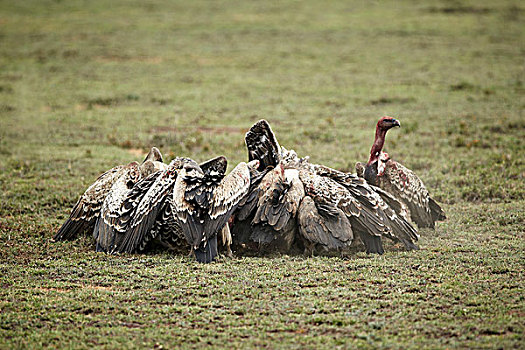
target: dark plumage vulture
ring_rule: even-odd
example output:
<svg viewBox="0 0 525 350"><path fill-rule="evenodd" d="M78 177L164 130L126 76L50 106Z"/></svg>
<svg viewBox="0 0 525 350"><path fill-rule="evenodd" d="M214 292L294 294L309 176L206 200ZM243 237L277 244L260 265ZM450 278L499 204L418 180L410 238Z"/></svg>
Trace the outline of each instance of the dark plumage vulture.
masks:
<svg viewBox="0 0 525 350"><path fill-rule="evenodd" d="M153 173L138 183L128 194L121 206L121 212L118 223L120 233L111 252L132 253L143 251L149 242L161 235L160 241L174 250L186 245L184 235L177 219L173 216L172 201L172 194L177 180L184 166L193 171L186 171L186 176L202 177L202 172L195 161L188 158L181 158L177 157L170 163L166 169Z"/></svg>
<svg viewBox="0 0 525 350"><path fill-rule="evenodd" d="M408 249L417 249L415 242L418 238L416 231L407 221L386 203L376 191L363 180L354 175L342 173L330 168L309 163L308 158L299 158L294 151L288 151L279 145L268 123L261 119L248 132L246 137L249 159L255 159L262 156L261 162L271 169L257 186L250 191L246 201L236 214L236 220L233 230L234 244L241 248L277 250L283 252L289 251L295 238L298 237L308 251L312 252L319 247L323 251L338 251L351 247L355 234L361 239L370 253L383 253L381 237L385 236L394 240L403 242Z"/></svg>
<svg viewBox="0 0 525 350"><path fill-rule="evenodd" d="M121 239L126 226L122 224L121 217L123 216L122 205L138 181L142 178L144 178L151 174L167 167L162 161L162 156L159 150L154 146L148 154L141 165L138 167L138 171L134 169L129 171L116 180L105 199L98 218L94 227L93 234L97 251L106 252L110 252Z"/></svg>
<svg viewBox="0 0 525 350"><path fill-rule="evenodd" d="M245 140L248 151L249 161L258 160L260 164L258 169L263 177L252 182L252 186L246 200L235 215L235 222L232 233L235 248L239 250L244 250L270 252L287 252L291 249L298 231L296 220L297 211L304 194L304 188L296 169L285 169L281 160L281 149L270 126L265 120L261 120L252 126L246 135Z"/></svg>
<svg viewBox="0 0 525 350"><path fill-rule="evenodd" d="M260 165L258 161L247 163L241 163L234 168L231 173L226 176L217 184L206 181L207 177L203 174L199 181L189 178L187 172L192 170L185 167L181 171L174 187L172 202L175 216L180 222L187 241L193 250L197 261L207 263L213 261L218 254L217 235L221 230L221 236L227 233L224 227L240 203L248 193L250 187L252 171ZM204 186L204 189L199 189L199 186ZM206 196L210 191L212 196ZM211 191L206 189L211 186Z"/></svg>
<svg viewBox="0 0 525 350"><path fill-rule="evenodd" d="M379 187L404 203L409 210L412 221L416 223L419 228L434 228L436 221L446 220L446 216L440 206L431 198L427 189L420 178L412 171L401 164L390 158L388 154L382 151L384 144L387 131L394 127L400 127L399 121L393 118L385 116L378 121L376 128L375 139L371 149L369 160L366 164L360 163L356 163L356 171L359 176L364 177L369 184Z"/></svg>
<svg viewBox="0 0 525 350"><path fill-rule="evenodd" d="M131 163L126 166L122 165L117 166L104 173L87 189L74 206L70 216L57 232L54 237L55 241L75 239L79 233L91 231L95 228L102 207L115 182L122 177L128 176L132 173L135 174L135 168L139 169L138 177L129 178L131 182L127 184L131 186L143 176L159 169L163 167L162 156L160 152L157 148L153 147L140 166L135 162ZM121 195L122 192L120 187L114 189ZM108 203L114 209L114 205ZM112 199L117 199L117 195Z"/></svg>
<svg viewBox="0 0 525 350"><path fill-rule="evenodd" d="M94 228L93 234L96 244L96 251L108 251L114 243L115 237L115 231L118 230L118 221L121 214L120 211L121 206L128 194L141 177L141 171L139 163L134 162L127 165L122 175L114 182L103 203Z"/></svg>
<svg viewBox="0 0 525 350"><path fill-rule="evenodd" d="M144 180L136 186L136 191L132 191L124 206L128 214L122 217L122 221L131 221L122 243L118 245L117 251L131 253L144 250L146 246L151 240L155 239L172 250L184 250L188 245L184 232L188 230L182 228L187 222L181 222L174 210L172 198L183 198L189 202L195 203L197 208L208 208L212 199L214 190L220 183L224 176L227 166L227 159L221 156L212 159L199 165L189 158L176 158L169 166L167 170ZM225 236L229 249L230 237ZM179 187L175 190L177 179L179 177ZM197 225L199 230L204 229L201 225ZM180 187L184 187L184 191L180 191ZM195 225L191 221L189 225Z"/></svg>
<svg viewBox="0 0 525 350"><path fill-rule="evenodd" d="M291 248L297 234L296 215L301 200L304 195L304 189L297 172L292 169L284 169L280 162L278 165L268 171L249 195L250 199L240 211L237 217L237 222L233 229L234 243L241 246L248 246L250 250L261 251L269 251L288 252Z"/></svg>
<svg viewBox="0 0 525 350"><path fill-rule="evenodd" d="M231 237L227 223L230 216L249 190L251 173L258 167L259 162L241 163L226 177L227 159L221 156L200 164L188 158L177 158L171 162L167 169L152 174L136 184L128 193L121 206L121 215L115 226L121 234L117 234L112 252L121 252L132 253L144 250L149 242L155 239L168 248L175 250L183 250L190 246L199 262L212 262L218 254L217 237L228 250L231 243Z"/></svg>

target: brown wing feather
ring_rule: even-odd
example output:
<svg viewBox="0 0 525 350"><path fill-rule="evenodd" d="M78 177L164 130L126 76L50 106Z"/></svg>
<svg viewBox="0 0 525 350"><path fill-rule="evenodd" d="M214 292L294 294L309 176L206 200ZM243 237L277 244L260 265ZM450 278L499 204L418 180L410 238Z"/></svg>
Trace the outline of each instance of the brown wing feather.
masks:
<svg viewBox="0 0 525 350"><path fill-rule="evenodd" d="M396 214L403 218L403 219L408 220L409 216L409 212L408 209L404 203L393 196L393 195L377 186L369 185L381 198L386 204L396 212Z"/></svg>
<svg viewBox="0 0 525 350"><path fill-rule="evenodd" d="M378 176L379 186L403 201L409 208L412 220L420 227L434 227L434 221L431 210L429 193L422 181L415 173L401 164L393 160L387 160L386 167L383 176Z"/></svg>
<svg viewBox="0 0 525 350"><path fill-rule="evenodd" d="M259 170L261 171L268 167L275 167L280 161L280 146L269 124L266 120L260 120L252 126L245 136L245 141L248 151L249 161L256 160L260 160Z"/></svg>
<svg viewBox="0 0 525 350"><path fill-rule="evenodd" d="M305 196L301 202L298 213L298 219L299 231L304 238L311 243L319 245L326 250L339 250L350 246L353 240L353 233L350 222L344 213L338 208L329 202L323 203L319 203L319 209L314 200L310 196Z"/></svg>
<svg viewBox="0 0 525 350"><path fill-rule="evenodd" d="M285 228L289 228L290 222L295 220L297 211L301 201L305 194L303 184L296 169L284 169L279 166L266 175L259 187L262 191L257 204L257 209L251 224L255 225L270 225L276 232L269 230L260 230L258 232L264 235L270 233L277 236L281 230L286 235ZM267 241L275 237L252 237L257 241Z"/></svg>
<svg viewBox="0 0 525 350"><path fill-rule="evenodd" d="M248 194L250 183L250 171L246 163L242 162L233 169L221 182L214 190L211 204L208 210L208 217L204 226L207 237L217 233L220 229L224 227L242 199Z"/></svg>
<svg viewBox="0 0 525 350"><path fill-rule="evenodd" d="M145 246L159 232L154 228L160 225L156 223L165 211L168 201L172 195L173 189L178 178L177 173L184 161L183 159L177 158L173 160L165 171L155 173L136 186L141 188L143 194L138 196L140 200L134 199L127 203L127 207L136 206L128 210L131 215L131 219L128 225L125 233L120 242L116 243L115 251L131 253L142 250Z"/></svg>
<svg viewBox="0 0 525 350"><path fill-rule="evenodd" d="M370 241L370 245L379 247L378 243L372 241L369 236L385 236L394 240L403 242L408 249L418 249L415 243L418 239L417 231L401 216L397 215L395 211L384 201L379 194L362 179L352 174L345 173L326 167L318 165L313 166L316 173L324 177L328 177L345 188L354 199L358 201L361 214L350 219L355 232L360 233L361 237L365 241Z"/></svg>
<svg viewBox="0 0 525 350"><path fill-rule="evenodd" d="M305 184L306 194L310 196L315 200L324 201L332 203L344 213L350 221L353 231L359 235L365 244L368 252L379 253L383 253L381 240L381 236L392 237L392 229L386 224L385 215L378 208L377 203L370 203L359 200L346 188L342 185L330 178L314 174L306 170L301 170L300 174L302 182Z"/></svg>
<svg viewBox="0 0 525 350"><path fill-rule="evenodd" d="M58 230L54 237L55 241L75 239L78 234L88 230L92 230L104 201L113 184L122 174L125 166L119 165L107 171L98 177L96 181L90 186L79 199L73 208L69 217L63 225Z"/></svg>
<svg viewBox="0 0 525 350"><path fill-rule="evenodd" d="M105 199L99 216L97 220L93 234L96 244L97 251L109 252L115 241L120 225L118 223L122 213L121 207L134 185L140 180L141 174L138 163L134 162L127 165L123 173L115 182Z"/></svg>

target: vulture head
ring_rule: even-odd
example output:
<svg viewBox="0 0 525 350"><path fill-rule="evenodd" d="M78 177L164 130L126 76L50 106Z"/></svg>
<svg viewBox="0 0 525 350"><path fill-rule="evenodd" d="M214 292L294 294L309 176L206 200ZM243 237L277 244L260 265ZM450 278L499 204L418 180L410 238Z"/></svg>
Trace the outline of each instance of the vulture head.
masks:
<svg viewBox="0 0 525 350"><path fill-rule="evenodd" d="M387 116L383 116L385 117L381 117L377 123L376 130L384 130L385 132L394 127L400 127L400 123L397 119Z"/></svg>
<svg viewBox="0 0 525 350"><path fill-rule="evenodd" d="M397 119L387 116L383 116L385 117L381 117L377 123L376 128L375 139L370 152L370 157L367 165L370 165L378 160L381 154L384 144L387 131L394 127L400 127L400 123Z"/></svg>

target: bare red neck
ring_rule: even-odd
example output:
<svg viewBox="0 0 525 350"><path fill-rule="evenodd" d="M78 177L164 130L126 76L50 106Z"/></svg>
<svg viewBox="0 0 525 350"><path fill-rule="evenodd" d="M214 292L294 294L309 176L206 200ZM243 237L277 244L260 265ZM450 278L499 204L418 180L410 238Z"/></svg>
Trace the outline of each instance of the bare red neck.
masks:
<svg viewBox="0 0 525 350"><path fill-rule="evenodd" d="M369 165L378 160L379 155L384 145L386 134L388 130L389 129L384 129L377 125L376 128L375 139L370 152L370 156L367 165Z"/></svg>

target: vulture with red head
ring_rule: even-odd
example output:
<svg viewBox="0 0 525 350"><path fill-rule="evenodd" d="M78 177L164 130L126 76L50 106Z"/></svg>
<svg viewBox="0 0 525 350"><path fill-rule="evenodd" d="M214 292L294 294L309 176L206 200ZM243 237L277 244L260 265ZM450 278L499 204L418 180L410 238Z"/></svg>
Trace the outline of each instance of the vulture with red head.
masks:
<svg viewBox="0 0 525 350"><path fill-rule="evenodd" d="M415 243L418 238L416 230L371 187L362 179L354 175L342 173L330 168L310 163L308 158L299 158L296 153L279 146L276 138L267 121L261 120L252 126L245 138L250 160L255 159L260 161L259 171L266 171L264 177L250 192L235 216L232 234L237 249L289 252L296 246L293 242L302 243L306 252L311 253L315 251L342 251L352 246L355 237L359 237L365 245L368 253L383 253L382 237L386 237L403 243L407 249L419 249ZM393 203L402 206L395 199L391 198Z"/></svg>
<svg viewBox="0 0 525 350"><path fill-rule="evenodd" d="M375 139L371 149L369 159L366 164L360 163L356 163L356 171L358 175L363 178L371 185L379 187L403 203L408 209L412 221L416 223L419 228L434 228L436 221L447 219L441 207L431 198L427 189L420 178L412 171L390 157L387 153L383 152L383 148L387 131L395 127L400 127L400 122L393 118L387 116L380 118L376 126Z"/></svg>

